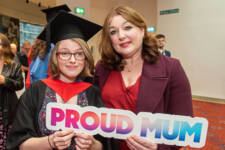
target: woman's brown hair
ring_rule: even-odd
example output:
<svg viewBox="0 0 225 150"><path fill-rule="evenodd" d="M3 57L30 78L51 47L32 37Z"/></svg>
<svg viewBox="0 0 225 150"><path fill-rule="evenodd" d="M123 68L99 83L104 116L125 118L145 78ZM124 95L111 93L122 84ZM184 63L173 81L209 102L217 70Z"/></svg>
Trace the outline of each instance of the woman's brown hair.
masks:
<svg viewBox="0 0 225 150"><path fill-rule="evenodd" d="M10 45L10 41L8 39L4 34L0 33L0 35L1 43L2 47L0 51L0 57L1 55L4 59L4 63L9 64L7 65L11 65L13 62L14 54L12 53Z"/></svg>
<svg viewBox="0 0 225 150"><path fill-rule="evenodd" d="M101 56L101 62L106 68L120 71L123 70L124 66L123 60L122 56L115 51L111 43L110 36L109 26L113 17L117 15L120 15L129 22L138 27L144 29L143 47L142 52L142 58L146 61L152 64L156 63L156 62L158 58L159 54L157 46L157 42L155 38L147 32L147 27L146 23L144 19L138 12L131 8L126 6L121 6L113 8L107 16L104 23L102 32L101 36L101 40L99 48Z"/></svg>
<svg viewBox="0 0 225 150"><path fill-rule="evenodd" d="M38 39L37 38L32 46L32 50L30 56L31 59L34 60L35 60L39 53L40 55L40 59L44 60L46 53L46 42L42 40Z"/></svg>
<svg viewBox="0 0 225 150"><path fill-rule="evenodd" d="M91 52L87 44L84 40L77 38L73 38L69 40L71 40L76 42L79 43L79 44L83 50L85 55L85 65L83 70L78 77L83 79L87 77L91 77L92 76L91 72L92 73L94 69L94 60ZM52 53L50 57L50 73L52 77L59 77L60 71L58 65L57 56L56 54L58 50L60 44L60 40L59 43L58 41L52 51Z"/></svg>

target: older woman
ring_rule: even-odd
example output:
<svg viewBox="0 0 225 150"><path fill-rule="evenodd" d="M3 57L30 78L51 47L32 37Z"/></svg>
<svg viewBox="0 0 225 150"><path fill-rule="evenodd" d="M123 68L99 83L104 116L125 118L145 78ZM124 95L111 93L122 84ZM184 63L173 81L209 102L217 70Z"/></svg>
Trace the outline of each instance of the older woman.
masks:
<svg viewBox="0 0 225 150"><path fill-rule="evenodd" d="M46 127L46 106L49 102L85 106L90 105L102 108L103 104L100 98L97 88L88 83L82 81L81 79L91 75L90 73L93 69L93 58L86 42L90 38L98 31L102 28L101 27L93 23L62 11L51 22L49 31L47 26L40 36L41 37L46 37L45 34L51 32L49 39L45 39L55 44L55 45L50 58L50 66L51 78L37 81L32 84L21 97L16 119L13 125L7 145L8 148L18 148L25 150L34 150L65 149L88 150L97 150L106 149L103 144L104 138L99 136L100 135L93 136L83 133L77 133L75 134L73 129L58 131L52 131ZM91 27L88 30L87 27Z"/></svg>
<svg viewBox="0 0 225 150"><path fill-rule="evenodd" d="M138 12L131 8L122 6L120 6L113 9L107 16L103 25L102 38L100 45L101 61L97 64L94 79L94 83L101 89L101 97L105 105L110 108L113 108L129 110L135 113L141 112L164 113L168 114L187 115L192 116L192 101L190 85L186 75L179 61L175 59L164 56L158 53L156 40L148 33L146 28L147 26L142 16ZM127 149L136 150L177 149L179 147L163 145L158 145L146 139L136 136L130 136L124 141L119 141L119 146L121 150L129 150Z"/></svg>
<svg viewBox="0 0 225 150"><path fill-rule="evenodd" d="M0 98L0 149L3 149L2 150L6 149L6 141L8 133L8 131L12 123L12 121L15 115L15 112L18 100L17 96L15 92L16 91L22 89L24 85L23 83L23 79L22 74L21 65L13 61L14 57L14 55L11 50L10 45L10 43L6 36L0 33Z"/></svg>

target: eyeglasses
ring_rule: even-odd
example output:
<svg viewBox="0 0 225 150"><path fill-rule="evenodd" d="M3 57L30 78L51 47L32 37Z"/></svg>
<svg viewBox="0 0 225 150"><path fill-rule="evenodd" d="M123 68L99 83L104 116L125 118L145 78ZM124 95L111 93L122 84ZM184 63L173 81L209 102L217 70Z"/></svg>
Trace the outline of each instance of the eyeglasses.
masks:
<svg viewBox="0 0 225 150"><path fill-rule="evenodd" d="M77 52L73 53L65 52L57 52L56 55L59 56L60 59L63 60L67 60L71 59L72 54L74 56L76 60L81 61L85 59L85 55L84 52Z"/></svg>
<svg viewBox="0 0 225 150"><path fill-rule="evenodd" d="M29 51L30 49L31 48L23 47L22 47L24 50Z"/></svg>

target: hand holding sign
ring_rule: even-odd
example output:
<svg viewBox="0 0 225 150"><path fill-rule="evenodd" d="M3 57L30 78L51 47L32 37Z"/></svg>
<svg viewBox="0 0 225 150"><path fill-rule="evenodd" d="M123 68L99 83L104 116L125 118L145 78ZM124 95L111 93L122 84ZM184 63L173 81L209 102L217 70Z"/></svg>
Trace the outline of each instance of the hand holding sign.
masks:
<svg viewBox="0 0 225 150"><path fill-rule="evenodd" d="M75 132L80 132L86 133L91 135L100 134L106 137L112 137L120 139L128 139L129 145L135 149L139 149L140 145L144 148L143 149L155 148L156 145L152 144L150 141L154 143L161 143L169 145L187 146L188 145L199 148L204 146L205 144L208 126L208 121L204 118L199 118L197 117L193 118L188 116L184 116L164 114L154 114L146 112L141 112L136 115L130 111L116 109L98 108L92 106L80 107L76 105L61 104L55 103L48 103L47 107L46 116L46 127L51 130L65 129L69 128L74 129ZM135 137L137 136L132 137L132 135L136 135L141 138ZM148 139L144 140L143 138Z"/></svg>
<svg viewBox="0 0 225 150"><path fill-rule="evenodd" d="M59 149L59 150L67 148L69 146L70 146L72 138L74 135L74 130L72 129L66 129L62 131L56 131L54 134L50 135L49 142L51 143L48 143L52 145L50 146L53 148Z"/></svg>
<svg viewBox="0 0 225 150"><path fill-rule="evenodd" d="M93 136L83 133L76 133L76 136L75 141L77 145L76 144L76 149L78 150L82 149L83 150L93 149L94 146L102 147L102 146L99 141L98 143L94 138ZM101 149L103 148L98 148Z"/></svg>
<svg viewBox="0 0 225 150"><path fill-rule="evenodd" d="M126 140L126 142L128 146L131 150L157 150L157 145L156 143L152 143L150 140L134 135L129 137Z"/></svg>

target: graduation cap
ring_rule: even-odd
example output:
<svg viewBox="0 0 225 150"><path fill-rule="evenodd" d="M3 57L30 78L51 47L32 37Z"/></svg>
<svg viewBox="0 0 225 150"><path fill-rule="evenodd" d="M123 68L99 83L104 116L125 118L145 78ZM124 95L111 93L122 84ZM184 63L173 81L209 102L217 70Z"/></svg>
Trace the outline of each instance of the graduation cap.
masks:
<svg viewBox="0 0 225 150"><path fill-rule="evenodd" d="M38 37L38 39L44 40L47 41L47 49L50 48L50 42L55 44L59 41L67 39L76 38L80 38L84 40L85 41L87 41L99 31L102 27L92 22L79 17L69 13L65 12L59 12L55 18L50 21L43 30Z"/></svg>
<svg viewBox="0 0 225 150"><path fill-rule="evenodd" d="M45 13L46 15L47 22L48 22L56 16L60 11L64 11L69 12L71 11L69 7L65 4L64 5L60 5L52 8L42 9L41 11Z"/></svg>

